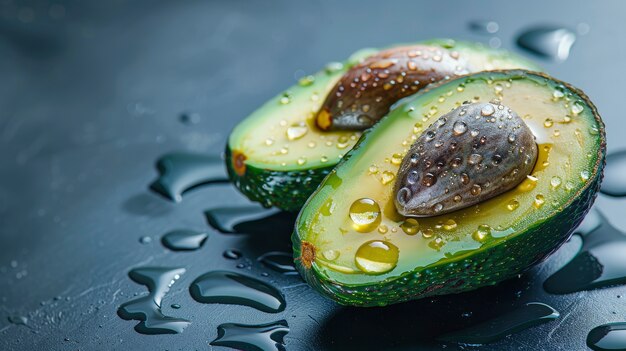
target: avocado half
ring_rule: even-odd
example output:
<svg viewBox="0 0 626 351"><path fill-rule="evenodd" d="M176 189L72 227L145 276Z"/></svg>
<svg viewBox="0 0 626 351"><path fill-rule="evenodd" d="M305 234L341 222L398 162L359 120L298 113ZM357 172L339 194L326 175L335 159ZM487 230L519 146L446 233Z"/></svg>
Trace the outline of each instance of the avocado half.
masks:
<svg viewBox="0 0 626 351"><path fill-rule="evenodd" d="M593 104L580 90L544 74L520 70L509 70L478 73L441 83L404 100L374 127L367 131L352 150L322 183L300 212L292 239L296 265L304 279L323 294L344 305L379 306L435 295L455 293L495 284L516 275L543 260L567 240L592 205L601 182L606 150L604 125ZM413 142L425 129L442 115L466 102L487 102L496 99L516 111L536 137L538 152L537 161L529 176L514 189L462 210L429 218L407 218L399 215L394 204L394 180L400 162Z"/></svg>
<svg viewBox="0 0 626 351"><path fill-rule="evenodd" d="M298 211L325 177L354 145L361 135L361 131L322 131L316 125L315 116L327 95L342 76L353 66L380 50L374 49L363 49L353 54L345 63L332 63L316 74L305 77L298 83L267 102L235 127L230 135L226 148L226 163L230 179L243 194L267 207L274 206L287 211ZM455 51L469 63L469 69L474 72L486 70L517 68L538 70L537 66L525 59L505 51L487 48L480 44L441 39L411 44L400 44L393 47L413 45L427 45Z"/></svg>

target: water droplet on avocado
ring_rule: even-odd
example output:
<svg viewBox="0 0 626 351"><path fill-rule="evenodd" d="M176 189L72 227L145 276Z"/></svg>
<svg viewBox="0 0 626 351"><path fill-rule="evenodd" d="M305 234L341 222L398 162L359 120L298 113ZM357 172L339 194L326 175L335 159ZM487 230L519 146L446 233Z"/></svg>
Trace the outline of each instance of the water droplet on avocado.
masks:
<svg viewBox="0 0 626 351"><path fill-rule="evenodd" d="M541 194L537 194L535 197L533 204L534 207L538 209L542 207L545 203L545 197Z"/></svg>
<svg viewBox="0 0 626 351"><path fill-rule="evenodd" d="M209 344L213 346L221 346L228 347L244 351L285 351L284 337L289 331L288 323L285 320L259 325L251 325L231 323L222 324L218 326L218 337Z"/></svg>
<svg viewBox="0 0 626 351"><path fill-rule="evenodd" d="M289 93L283 93L283 94L279 100L279 103L282 105L286 105L290 103L291 101L291 94Z"/></svg>
<svg viewBox="0 0 626 351"><path fill-rule="evenodd" d="M349 211L349 215L353 223L353 227L360 232L369 232L376 228L381 219L381 212L379 204L374 200L367 198L362 198L353 202Z"/></svg>
<svg viewBox="0 0 626 351"><path fill-rule="evenodd" d="M28 324L28 318L23 316L16 315L12 315L12 316L7 317L7 319L11 324L18 325L27 326Z"/></svg>
<svg viewBox="0 0 626 351"><path fill-rule="evenodd" d="M382 174L381 179L381 183L384 185L388 184L394 180L395 176L395 174L389 171L384 171Z"/></svg>
<svg viewBox="0 0 626 351"><path fill-rule="evenodd" d="M507 208L509 211L513 211L517 209L520 205L519 201L515 199L511 199L507 204Z"/></svg>
<svg viewBox="0 0 626 351"><path fill-rule="evenodd" d="M460 135L464 134L467 130L468 129L467 124L461 121L458 121L454 123L453 128L454 135Z"/></svg>
<svg viewBox="0 0 626 351"><path fill-rule="evenodd" d="M340 255L340 252L335 250L329 249L331 250L326 250L322 252L322 254L323 258L327 260L332 261L336 260Z"/></svg>
<svg viewBox="0 0 626 351"><path fill-rule="evenodd" d="M544 121L544 127L548 128L552 127L554 122L553 121L552 119L548 118Z"/></svg>
<svg viewBox="0 0 626 351"><path fill-rule="evenodd" d="M306 135L308 131L308 127L304 124L296 124L287 128L286 133L287 139L291 141L299 139Z"/></svg>
<svg viewBox="0 0 626 351"><path fill-rule="evenodd" d="M132 300L121 305L118 310L118 315L125 320L138 320L142 321L134 327L136 331L143 334L163 334L180 333L191 323L188 320L166 316L161 312L161 303L163 298L173 285L185 272L185 268L142 267L134 269L129 272L129 276L134 282L144 285L148 288L149 294L145 296Z"/></svg>
<svg viewBox="0 0 626 351"><path fill-rule="evenodd" d="M478 154L471 154L468 160L469 164L474 165L478 164L482 161L483 157L482 155Z"/></svg>
<svg viewBox="0 0 626 351"><path fill-rule="evenodd" d="M412 218L408 218L400 225L401 229L408 235L414 235L418 233L419 231L419 223L416 219Z"/></svg>
<svg viewBox="0 0 626 351"><path fill-rule="evenodd" d="M455 229L457 226L457 222L452 219L448 219L443 223L442 228L447 231L451 231Z"/></svg>
<svg viewBox="0 0 626 351"><path fill-rule="evenodd" d="M186 191L204 184L218 182L227 182L228 178L223 161L219 157L201 154L187 153L171 153L163 156L157 160L156 167L159 172L159 177L150 186L151 189L164 196L176 202L182 201L182 194Z"/></svg>
<svg viewBox="0 0 626 351"><path fill-rule="evenodd" d="M621 197L626 196L626 150L622 150L608 155L606 161L606 165L604 169L604 177L600 191L604 194L617 197ZM584 176L589 179L589 171ZM581 172L581 178L583 175Z"/></svg>
<svg viewBox="0 0 626 351"><path fill-rule="evenodd" d="M613 227L599 211L593 209L576 231L582 238L583 244L577 255L544 282L545 291L555 294L564 294L586 290L590 290L607 286L626 283L626 257L624 253L626 249L626 234Z"/></svg>
<svg viewBox="0 0 626 351"><path fill-rule="evenodd" d="M576 39L576 35L569 30L564 28L551 26L537 27L528 29L519 35L517 39L517 44L521 47L542 57L558 61L565 61L569 56L570 50Z"/></svg>
<svg viewBox="0 0 626 351"><path fill-rule="evenodd" d="M192 296L196 301L203 303L210 303L233 304L248 306L269 313L278 313L285 309L286 303L282 294L274 287L264 282L254 278L234 272L222 271L213 271L204 274L194 280L189 289Z"/></svg>
<svg viewBox="0 0 626 351"><path fill-rule="evenodd" d="M269 252L260 256L257 260L266 266L277 272L289 275L297 274L296 268L294 266L293 259L293 255L289 253L283 252Z"/></svg>
<svg viewBox="0 0 626 351"><path fill-rule="evenodd" d="M486 104L481 110L481 115L484 116L490 116L494 114L495 113L495 109L493 105L491 104Z"/></svg>
<svg viewBox="0 0 626 351"><path fill-rule="evenodd" d="M369 274L381 274L391 271L397 264L399 256L399 249L394 245L387 241L373 240L374 241L369 241L360 246L355 255L355 262L358 268L362 271Z"/></svg>
<svg viewBox="0 0 626 351"><path fill-rule="evenodd" d="M555 176L551 179L550 183L553 189L559 188L562 183L562 179L560 177L556 176Z"/></svg>
<svg viewBox="0 0 626 351"><path fill-rule="evenodd" d="M475 184L471 187L470 192L471 194L475 196L479 196L482 191L482 187L480 185L476 184Z"/></svg>
<svg viewBox="0 0 626 351"><path fill-rule="evenodd" d="M467 344L485 344L497 341L507 336L535 326L549 322L559 317L559 312L550 306L537 302L529 302L512 311L496 317L474 326L458 331L441 335L438 339L443 341Z"/></svg>
<svg viewBox="0 0 626 351"><path fill-rule="evenodd" d="M178 251L189 251L199 249L204 243L208 237L208 234L204 232L200 232L193 230L180 229L182 230L177 230L171 231L165 234L161 239L162 244L171 250Z"/></svg>
<svg viewBox="0 0 626 351"><path fill-rule="evenodd" d="M426 173L422 179L422 184L425 186L429 187L435 184L437 180L436 176L431 173Z"/></svg>
<svg viewBox="0 0 626 351"><path fill-rule="evenodd" d="M488 225L483 224L478 226L477 230L473 233L472 238L477 241L482 243L488 240L491 236L491 227Z"/></svg>
<svg viewBox="0 0 626 351"><path fill-rule="evenodd" d="M626 323L609 323L594 328L588 333L586 341L587 345L593 350L598 351L615 351L626 350Z"/></svg>

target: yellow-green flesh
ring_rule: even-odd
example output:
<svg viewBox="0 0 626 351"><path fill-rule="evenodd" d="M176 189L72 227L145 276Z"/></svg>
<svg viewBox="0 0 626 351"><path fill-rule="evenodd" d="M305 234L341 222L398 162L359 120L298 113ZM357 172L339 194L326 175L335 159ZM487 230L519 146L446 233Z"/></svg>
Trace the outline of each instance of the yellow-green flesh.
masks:
<svg viewBox="0 0 626 351"><path fill-rule="evenodd" d="M525 229L552 216L564 206L594 175L601 137L592 112L579 96L545 78L534 75L522 75L511 81L507 75L499 73L491 75L486 73L472 78L462 78L406 100L377 125L357 147L348 159L333 171L303 209L297 224L301 239L313 244L316 248L315 269L328 279L346 284L371 284L449 258L468 255L522 233ZM522 117L537 138L539 157L531 176L515 189L467 209L436 217L417 219L419 229L405 225L405 230L401 227L405 218L397 214L393 202L393 186L400 161L411 145L426 127L442 115L459 106L465 101L483 102L498 99ZM373 199L381 207L380 222L364 230L358 227L350 217L350 208L355 201L362 198ZM362 245L373 240L389 243L400 249L397 262L375 250L364 250L357 263L357 251Z"/></svg>

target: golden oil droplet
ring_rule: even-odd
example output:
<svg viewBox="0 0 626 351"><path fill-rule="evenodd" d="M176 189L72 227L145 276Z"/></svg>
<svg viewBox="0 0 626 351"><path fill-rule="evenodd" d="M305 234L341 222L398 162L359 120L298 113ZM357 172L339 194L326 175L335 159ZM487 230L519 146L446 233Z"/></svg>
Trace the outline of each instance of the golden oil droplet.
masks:
<svg viewBox="0 0 626 351"><path fill-rule="evenodd" d="M399 249L388 241L374 240L365 243L358 248L355 257L355 263L358 268L365 273L372 274L380 274L388 272L394 269L397 264L399 256Z"/></svg>
<svg viewBox="0 0 626 351"><path fill-rule="evenodd" d="M515 199L511 199L507 204L507 206L506 206L509 211L513 211L517 209L520 205L519 201Z"/></svg>
<svg viewBox="0 0 626 351"><path fill-rule="evenodd" d="M377 202L369 198L362 198L355 201L351 206L349 211L349 215L352 221L354 229L359 232L369 232L377 227L381 220L381 213L380 208Z"/></svg>
<svg viewBox="0 0 626 351"><path fill-rule="evenodd" d="M408 235L414 235L418 233L419 231L419 223L416 219L412 218L408 218L400 225L401 229Z"/></svg>
<svg viewBox="0 0 626 351"><path fill-rule="evenodd" d="M521 191L526 192L532 191L536 186L538 181L538 178L534 177L535 176L528 175L524 181L518 185L518 189Z"/></svg>

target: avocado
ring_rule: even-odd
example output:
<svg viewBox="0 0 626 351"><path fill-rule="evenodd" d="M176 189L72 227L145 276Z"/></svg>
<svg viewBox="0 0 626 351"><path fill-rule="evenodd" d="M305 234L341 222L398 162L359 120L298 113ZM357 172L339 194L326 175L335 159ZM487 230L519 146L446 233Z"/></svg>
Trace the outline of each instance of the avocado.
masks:
<svg viewBox="0 0 626 351"><path fill-rule="evenodd" d="M364 49L357 52L343 63L332 63L316 74L302 78L297 84L270 100L235 127L228 140L226 148L226 163L230 179L243 194L267 207L274 206L284 210L297 211L325 177L358 140L364 130L379 120L396 100L414 93L428 84L460 74L485 70L515 68L538 69L533 63L505 51L487 48L479 44L439 39L413 44L400 44L384 50ZM361 83L371 82L370 86L356 89L342 83L347 79L355 80L356 74ZM353 109L361 111L359 115L349 114ZM413 54L416 61L406 61ZM400 54L406 56L402 62ZM415 66L408 62L418 62ZM339 93L345 101L338 98Z"/></svg>
<svg viewBox="0 0 626 351"><path fill-rule="evenodd" d="M369 129L308 200L298 216L292 238L296 265L304 279L323 294L344 305L379 306L435 295L455 293L495 284L523 272L544 259L566 241L592 205L601 182L606 150L604 125L593 104L580 90L544 74L522 70L505 70L479 73L441 82L404 100L373 128ZM509 190L497 191L477 202L446 212L436 204L434 211L412 212L415 206L405 206L435 183L425 175L429 172L446 186L430 193L434 199L449 204L449 196L473 197L481 194L473 192L474 185L483 189L508 187L507 175L514 170L523 174L526 163L533 164L522 180ZM404 204L397 198L405 196L401 188L410 183L409 173L423 188L412 188ZM450 151L458 132L462 132L464 147L472 149ZM493 123L496 127L475 128L469 124L471 117L478 121L477 126ZM524 127L532 133L533 141L517 141L525 134ZM455 127L457 121L466 121L468 129ZM432 149L443 148L438 159ZM467 182L462 179L464 171L470 174ZM520 132L509 139L511 129ZM417 153L417 163L408 167L414 157ZM536 143L536 156L529 150ZM482 170L491 176L480 178ZM512 126L505 122L510 117L513 122ZM497 153L503 154L501 159L493 157ZM437 129L435 136L428 132ZM468 157L474 153L482 157ZM449 119L441 124L443 116Z"/></svg>

